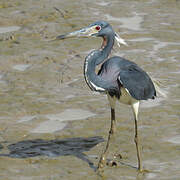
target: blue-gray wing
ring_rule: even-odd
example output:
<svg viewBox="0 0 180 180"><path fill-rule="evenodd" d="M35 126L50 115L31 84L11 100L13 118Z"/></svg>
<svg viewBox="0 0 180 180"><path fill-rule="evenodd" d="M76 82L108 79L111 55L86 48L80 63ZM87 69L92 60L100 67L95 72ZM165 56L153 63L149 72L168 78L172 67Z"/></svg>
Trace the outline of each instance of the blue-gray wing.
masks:
<svg viewBox="0 0 180 180"><path fill-rule="evenodd" d="M156 95L156 93L154 85L147 73L140 68L134 63L121 69L120 73L118 78L121 84L128 90L132 97L138 100L142 100L153 99Z"/></svg>

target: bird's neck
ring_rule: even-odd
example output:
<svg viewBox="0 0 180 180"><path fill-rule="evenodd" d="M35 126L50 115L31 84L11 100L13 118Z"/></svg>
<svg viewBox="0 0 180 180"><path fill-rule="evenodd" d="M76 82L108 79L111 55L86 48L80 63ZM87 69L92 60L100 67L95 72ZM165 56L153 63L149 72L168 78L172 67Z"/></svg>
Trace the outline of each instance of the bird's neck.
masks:
<svg viewBox="0 0 180 180"><path fill-rule="evenodd" d="M84 75L86 82L90 88L91 89L95 91L99 91L101 92L106 90L107 83L98 76L95 71L97 65L98 65L104 62L104 61L108 56L109 55L114 44L114 35L110 35L108 36L104 36L103 38L103 42L101 48L102 49L92 51L85 59L84 68Z"/></svg>

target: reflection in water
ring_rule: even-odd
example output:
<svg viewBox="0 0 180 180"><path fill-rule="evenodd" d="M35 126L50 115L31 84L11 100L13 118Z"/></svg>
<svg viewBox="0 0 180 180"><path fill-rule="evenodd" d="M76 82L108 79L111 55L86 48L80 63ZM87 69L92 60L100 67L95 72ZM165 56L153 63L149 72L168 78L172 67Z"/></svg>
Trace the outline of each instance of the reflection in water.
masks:
<svg viewBox="0 0 180 180"><path fill-rule="evenodd" d="M18 26L11 26L7 27L0 27L0 33L5 33L10 32L17 31L21 28Z"/></svg>
<svg viewBox="0 0 180 180"><path fill-rule="evenodd" d="M24 71L28 69L31 65L29 64L18 64L14 66L13 65L13 69L20 71Z"/></svg>
<svg viewBox="0 0 180 180"><path fill-rule="evenodd" d="M143 22L143 18L141 16L137 15L135 15L131 17L125 17L121 18L123 17L119 18L113 17L108 14L106 15L107 21L114 21L122 23L123 24L119 27L124 28L125 28L137 31L141 30L141 23Z"/></svg>
<svg viewBox="0 0 180 180"><path fill-rule="evenodd" d="M172 137L167 140L168 139L164 139L171 143L178 144L180 144L180 136L179 135L175 135L177 136Z"/></svg>
<svg viewBox="0 0 180 180"><path fill-rule="evenodd" d="M83 137L75 138L69 138L58 140L60 139L48 140L38 139L21 141L14 144L11 144L8 146L9 152L10 150L9 154L0 154L0 156L6 156L14 158L26 158L40 156L56 157L59 156L66 156L70 155L75 156L88 163L91 168L96 169L92 162L89 160L87 155L82 152L87 151L88 151L95 146L100 143L104 141L105 140L101 137L95 136L97 137L81 138ZM0 144L0 149L2 148Z"/></svg>
<svg viewBox="0 0 180 180"><path fill-rule="evenodd" d="M65 122L70 121L78 120L85 119L86 119L95 115L95 114L85 110L81 109L68 109L58 114L49 114L45 115L45 118L49 119L47 120L49 121L45 121L39 124L35 129L31 130L32 133L52 133L56 131L64 129L67 123ZM30 116L28 120L30 120L35 119L31 117ZM21 121L22 123L22 120Z"/></svg>

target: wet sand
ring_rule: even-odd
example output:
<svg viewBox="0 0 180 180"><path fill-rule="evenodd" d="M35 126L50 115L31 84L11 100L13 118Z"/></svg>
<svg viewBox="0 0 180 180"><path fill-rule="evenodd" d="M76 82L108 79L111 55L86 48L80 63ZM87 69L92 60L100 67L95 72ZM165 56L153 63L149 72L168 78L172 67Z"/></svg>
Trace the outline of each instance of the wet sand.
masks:
<svg viewBox="0 0 180 180"><path fill-rule="evenodd" d="M126 1L85 1L79 0L75 1L43 0L36 1L2 0L0 4L0 179L15 180L82 180L101 179L106 180L159 179L179 179L180 175L180 77L180 1L176 0ZM106 96L97 94L90 91L85 83L83 76L83 60L90 50L100 47L101 40L97 38L87 39L70 39L65 41L49 42L49 40L60 34L73 31L101 19L110 22L114 29L128 43L128 47L115 45L111 55L119 55L135 62L145 70L151 77L157 81L165 96L158 96L156 100L141 103L139 127L143 149L143 161L144 169L149 169L150 173L138 174L137 167L136 151L134 141L134 124L131 109L121 104L117 104L116 116L117 120L117 132L109 154L109 160L113 157L114 153L120 153L123 158L118 160L118 167L106 167L100 177L95 171L99 157L106 142L110 123L110 110Z"/></svg>

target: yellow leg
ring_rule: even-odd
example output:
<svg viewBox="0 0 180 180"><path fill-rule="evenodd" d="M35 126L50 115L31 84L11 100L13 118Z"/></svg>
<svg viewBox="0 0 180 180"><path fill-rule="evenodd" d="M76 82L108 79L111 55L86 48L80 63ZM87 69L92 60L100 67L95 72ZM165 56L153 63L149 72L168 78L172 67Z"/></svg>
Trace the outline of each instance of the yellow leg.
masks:
<svg viewBox="0 0 180 180"><path fill-rule="evenodd" d="M140 172L143 171L142 166L142 159L141 152L141 148L139 144L138 130L137 125L137 121L135 118L135 136L134 140L136 145L137 154L138 164L138 169Z"/></svg>
<svg viewBox="0 0 180 180"><path fill-rule="evenodd" d="M135 125L135 134L134 141L136 145L137 154L138 164L138 169L141 173L143 171L142 162L141 147L139 144L138 128L138 113L139 105L139 101L138 101L132 105L134 115Z"/></svg>

